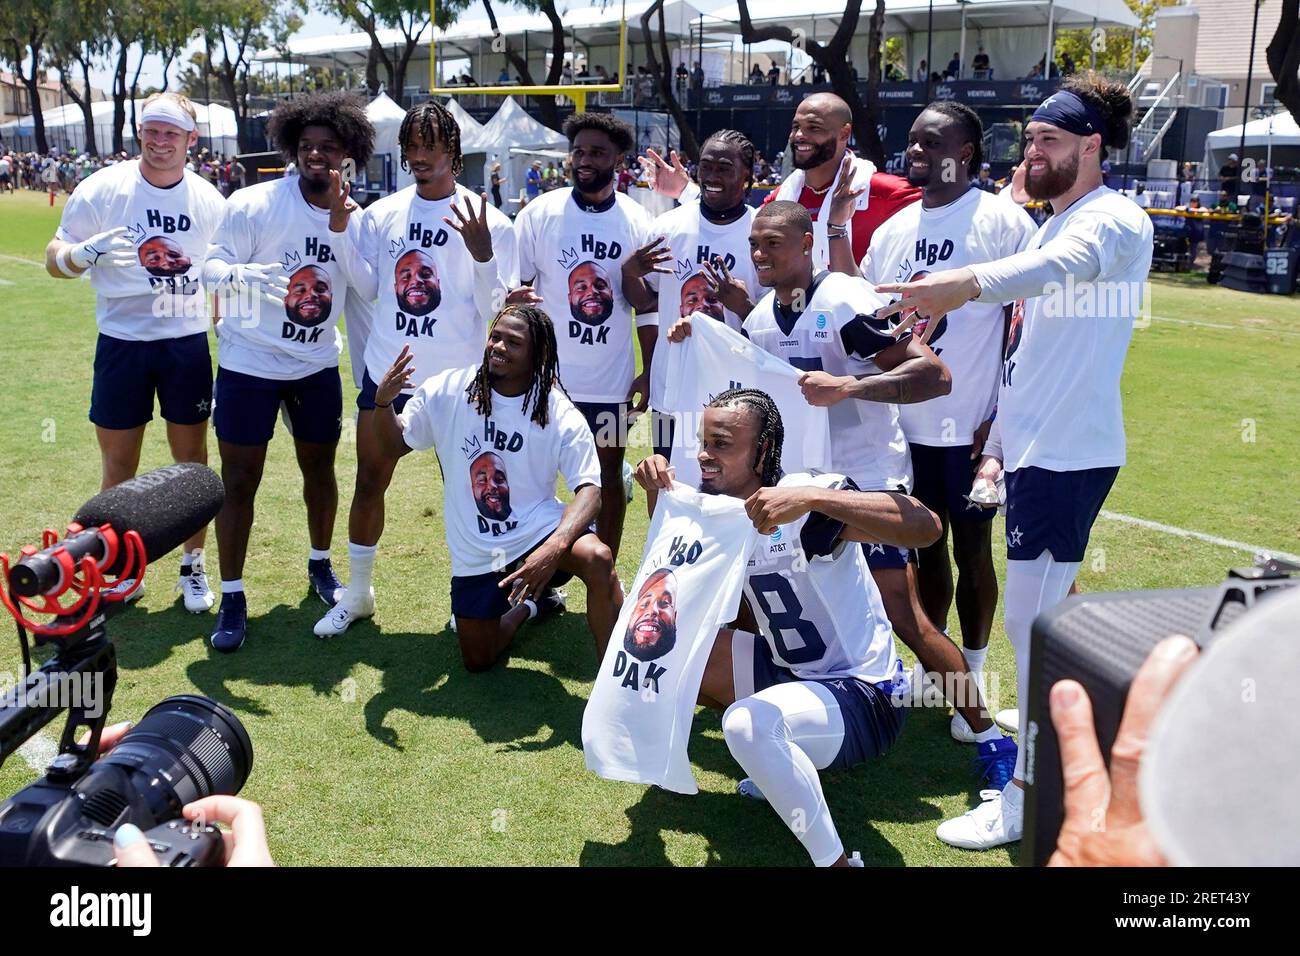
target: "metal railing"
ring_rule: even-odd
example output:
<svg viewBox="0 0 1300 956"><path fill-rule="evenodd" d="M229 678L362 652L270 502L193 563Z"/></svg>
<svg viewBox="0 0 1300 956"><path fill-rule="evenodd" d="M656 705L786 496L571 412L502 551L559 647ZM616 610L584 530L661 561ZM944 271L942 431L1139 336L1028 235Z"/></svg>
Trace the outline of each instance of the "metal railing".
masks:
<svg viewBox="0 0 1300 956"><path fill-rule="evenodd" d="M1139 121L1133 128L1130 140L1129 161L1140 163L1145 162L1156 152L1163 137L1172 125L1177 114L1176 94L1171 96L1171 91L1177 88L1181 80L1182 72L1176 72L1166 83Z"/></svg>

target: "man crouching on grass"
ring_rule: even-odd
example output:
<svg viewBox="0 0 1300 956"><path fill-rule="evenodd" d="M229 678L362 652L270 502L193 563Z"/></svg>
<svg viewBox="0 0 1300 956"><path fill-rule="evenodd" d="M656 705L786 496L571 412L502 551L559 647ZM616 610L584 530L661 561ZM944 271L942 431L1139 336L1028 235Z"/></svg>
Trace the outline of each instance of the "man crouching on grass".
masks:
<svg viewBox="0 0 1300 956"><path fill-rule="evenodd" d="M404 390L414 387L411 350L405 348L377 386L371 425L384 451L394 458L433 446L442 465L447 546L452 559L451 604L464 663L470 671L487 670L505 653L519 627L528 619L558 611L564 604L553 588L576 576L587 585L587 617L600 659L623 600L610 549L590 530L600 508L600 468L590 427L565 393L559 378L555 333L547 313L530 305L508 305L492 321L481 366L444 371L425 380L397 416L391 403ZM562 474L574 497L566 506L555 495L556 472Z"/></svg>

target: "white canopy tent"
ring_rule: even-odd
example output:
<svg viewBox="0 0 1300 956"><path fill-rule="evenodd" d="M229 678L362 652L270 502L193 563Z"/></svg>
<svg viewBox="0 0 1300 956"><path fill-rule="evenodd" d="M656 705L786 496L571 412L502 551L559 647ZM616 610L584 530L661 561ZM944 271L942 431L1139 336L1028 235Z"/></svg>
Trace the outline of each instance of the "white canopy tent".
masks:
<svg viewBox="0 0 1300 956"><path fill-rule="evenodd" d="M231 155L237 153L237 129L233 110L220 104L204 104L195 102L194 106L197 114L200 144L216 154ZM43 118L48 142L53 149L83 151L86 147L85 125L81 109L75 103L44 111ZM102 155L112 150L114 104L109 100L92 102L92 115L97 149ZM0 125L0 137L5 143L24 150L35 150L35 118L30 115ZM124 148L132 155L138 152L131 123L131 100L125 103ZM135 100L137 120L143 109L144 99Z"/></svg>
<svg viewBox="0 0 1300 956"><path fill-rule="evenodd" d="M463 155L472 148L480 149L484 143L482 138L485 125L473 118L460 104L455 98L451 97L445 101L445 105L456 121L460 131L461 150Z"/></svg>
<svg viewBox="0 0 1300 956"><path fill-rule="evenodd" d="M516 197L524 184L527 170L533 159L542 158L535 150L567 151L568 142L562 134L548 128L530 116L513 97L506 97L496 113L483 128L471 147L461 143L466 170L461 179L471 186L486 186L490 181L492 164L501 162L503 179L502 198ZM506 212L518 211L502 208Z"/></svg>
<svg viewBox="0 0 1300 956"><path fill-rule="evenodd" d="M1204 163L1205 174L1213 182L1218 171L1227 160L1228 154L1238 154L1243 163L1243 174L1253 162L1256 177L1263 178L1270 167L1286 166L1295 167L1300 166L1300 125L1288 111L1283 110L1270 116L1245 123L1245 149L1241 149L1243 128L1240 124L1218 130L1207 136Z"/></svg>
<svg viewBox="0 0 1300 956"><path fill-rule="evenodd" d="M366 107L366 115L375 129L374 157L378 158L386 155L390 158L393 181L393 191L400 190L414 181L409 171L402 170L400 163L399 133L401 124L405 116L405 111L384 93L380 92Z"/></svg>

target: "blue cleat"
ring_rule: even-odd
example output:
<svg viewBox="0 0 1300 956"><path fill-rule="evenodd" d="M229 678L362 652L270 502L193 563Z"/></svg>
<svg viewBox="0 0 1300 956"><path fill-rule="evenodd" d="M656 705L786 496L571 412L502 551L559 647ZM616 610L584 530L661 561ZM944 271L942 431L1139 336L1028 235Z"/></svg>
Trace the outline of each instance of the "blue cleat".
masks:
<svg viewBox="0 0 1300 956"><path fill-rule="evenodd" d="M229 653L239 650L245 641L247 633L247 611L245 595L241 592L223 593L215 628L211 636L211 644L218 651Z"/></svg>
<svg viewBox="0 0 1300 956"><path fill-rule="evenodd" d="M335 574L329 558L316 560L309 560L308 565L309 582L313 590L328 606L333 607L337 602L343 591L344 587Z"/></svg>
<svg viewBox="0 0 1300 956"><path fill-rule="evenodd" d="M1015 741L1009 736L977 744L977 755L975 767L982 785L986 788L1002 791L1012 779L1018 751Z"/></svg>

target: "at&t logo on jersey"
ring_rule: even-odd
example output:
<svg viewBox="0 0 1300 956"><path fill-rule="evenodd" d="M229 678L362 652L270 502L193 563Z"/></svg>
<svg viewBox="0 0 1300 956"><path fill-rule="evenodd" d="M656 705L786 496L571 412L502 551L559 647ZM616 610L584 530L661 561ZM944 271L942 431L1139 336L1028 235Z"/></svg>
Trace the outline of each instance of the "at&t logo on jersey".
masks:
<svg viewBox="0 0 1300 956"><path fill-rule="evenodd" d="M829 333L827 328L829 318L827 312L817 312L815 319L815 329L813 333L814 338L819 339L825 339L829 337Z"/></svg>

